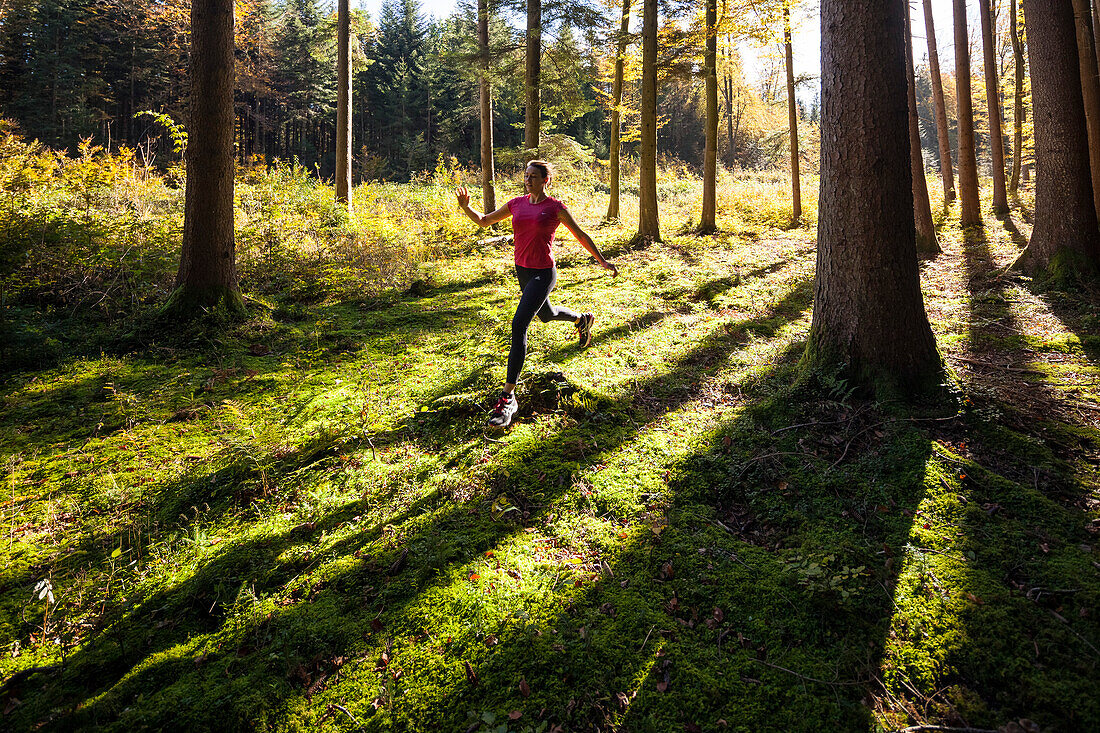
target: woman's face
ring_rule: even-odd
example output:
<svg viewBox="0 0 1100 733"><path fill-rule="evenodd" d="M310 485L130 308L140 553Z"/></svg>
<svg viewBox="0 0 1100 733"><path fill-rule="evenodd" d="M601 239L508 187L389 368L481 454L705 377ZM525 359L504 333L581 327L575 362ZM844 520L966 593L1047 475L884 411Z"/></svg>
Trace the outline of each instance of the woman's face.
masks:
<svg viewBox="0 0 1100 733"><path fill-rule="evenodd" d="M528 166L525 171L524 178L525 186L527 193L540 193L545 186L546 180L541 169L535 166Z"/></svg>

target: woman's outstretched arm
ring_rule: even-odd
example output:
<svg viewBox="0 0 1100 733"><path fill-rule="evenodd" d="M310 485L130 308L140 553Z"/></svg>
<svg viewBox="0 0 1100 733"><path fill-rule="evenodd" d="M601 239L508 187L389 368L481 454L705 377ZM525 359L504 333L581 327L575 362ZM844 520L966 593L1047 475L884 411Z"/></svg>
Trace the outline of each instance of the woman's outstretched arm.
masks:
<svg viewBox="0 0 1100 733"><path fill-rule="evenodd" d="M475 223L482 227L488 227L511 216L511 212L506 205L493 212L483 215L472 209L469 204L470 200L470 196L468 191L465 187L461 187L456 190L456 196L459 208Z"/></svg>
<svg viewBox="0 0 1100 733"><path fill-rule="evenodd" d="M593 256L600 265L611 272L612 277L616 277L618 273L617 267L605 259L592 239L587 233L583 231L566 207L562 204L558 215L559 219L573 234L581 245Z"/></svg>

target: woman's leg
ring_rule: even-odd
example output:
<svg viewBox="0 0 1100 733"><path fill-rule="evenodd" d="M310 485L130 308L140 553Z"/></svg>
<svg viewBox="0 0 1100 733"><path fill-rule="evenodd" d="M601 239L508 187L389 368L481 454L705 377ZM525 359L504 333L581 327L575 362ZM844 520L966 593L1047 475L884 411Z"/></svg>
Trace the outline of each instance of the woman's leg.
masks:
<svg viewBox="0 0 1100 733"><path fill-rule="evenodd" d="M547 299L556 284L556 270L552 268L548 269L532 269L517 266L517 274L522 292L521 298L512 322L511 345L509 356L505 392L513 389L524 364L527 344L527 333L530 323L536 315L544 322L555 320L576 322L580 315L568 309L550 305Z"/></svg>

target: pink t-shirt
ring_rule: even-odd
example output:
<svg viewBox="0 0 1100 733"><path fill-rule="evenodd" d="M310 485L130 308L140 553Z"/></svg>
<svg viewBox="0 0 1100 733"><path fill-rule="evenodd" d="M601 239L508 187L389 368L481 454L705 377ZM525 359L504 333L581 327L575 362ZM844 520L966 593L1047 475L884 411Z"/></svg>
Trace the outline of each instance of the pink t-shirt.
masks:
<svg viewBox="0 0 1100 733"><path fill-rule="evenodd" d="M544 269L556 266L551 250L559 222L558 213L565 208L559 200L549 197L536 204L531 204L527 195L512 198L507 204L511 212L515 246L515 264L523 267Z"/></svg>

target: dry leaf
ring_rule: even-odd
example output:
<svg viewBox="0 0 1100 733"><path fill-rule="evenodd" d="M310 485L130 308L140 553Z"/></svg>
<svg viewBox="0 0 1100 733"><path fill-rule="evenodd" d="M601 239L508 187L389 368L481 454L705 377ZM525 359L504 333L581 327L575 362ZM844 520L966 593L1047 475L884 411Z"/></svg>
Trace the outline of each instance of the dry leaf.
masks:
<svg viewBox="0 0 1100 733"><path fill-rule="evenodd" d="M513 721L518 720L524 716L522 712L518 710L514 710L509 713L508 718Z"/></svg>
<svg viewBox="0 0 1100 733"><path fill-rule="evenodd" d="M525 678L521 678L519 685L519 692L524 698L528 698L531 694L531 690L529 685Z"/></svg>
<svg viewBox="0 0 1100 733"><path fill-rule="evenodd" d="M479 684L479 680L477 675L468 661L464 661L465 671L466 677L468 681L471 685L475 686Z"/></svg>

